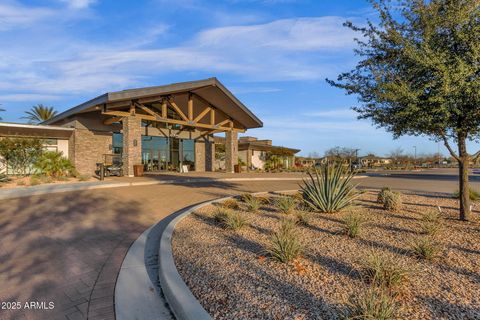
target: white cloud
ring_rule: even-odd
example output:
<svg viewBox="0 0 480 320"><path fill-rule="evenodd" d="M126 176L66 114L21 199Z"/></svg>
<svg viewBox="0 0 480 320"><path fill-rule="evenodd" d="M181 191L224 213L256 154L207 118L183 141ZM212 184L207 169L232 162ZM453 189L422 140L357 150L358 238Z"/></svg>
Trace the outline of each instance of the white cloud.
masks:
<svg viewBox="0 0 480 320"><path fill-rule="evenodd" d="M0 31L3 31L16 28L25 28L30 26L35 23L48 18L52 16L54 13L52 10L45 8L30 7L24 6L20 4L15 1L6 1L0 4Z"/></svg>
<svg viewBox="0 0 480 320"><path fill-rule="evenodd" d="M84 9L89 7L97 2L97 0L61 0L61 2L63 2L67 4L70 8L77 9Z"/></svg>
<svg viewBox="0 0 480 320"><path fill-rule="evenodd" d="M34 101L46 101L59 100L61 97L57 95L32 94L24 93L19 93L17 94L8 94L0 95L0 103L3 102L15 102Z"/></svg>

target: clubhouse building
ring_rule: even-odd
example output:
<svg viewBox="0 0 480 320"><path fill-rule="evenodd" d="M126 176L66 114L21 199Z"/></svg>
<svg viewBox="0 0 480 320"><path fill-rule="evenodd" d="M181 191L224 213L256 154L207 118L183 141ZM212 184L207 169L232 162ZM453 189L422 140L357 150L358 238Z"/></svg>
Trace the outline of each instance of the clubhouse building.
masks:
<svg viewBox="0 0 480 320"><path fill-rule="evenodd" d="M39 137L53 149L61 151L70 159L81 174L94 174L98 163L105 163L114 156L121 160L124 175L132 176L134 172L134 165L143 165L146 171L213 171L215 156L214 134L225 133L225 170L232 173L238 161L238 133L248 129L262 127L263 123L224 86L215 77L209 79L106 93L61 113L39 125L30 125L1 123L0 128L0 136L16 136Z"/></svg>

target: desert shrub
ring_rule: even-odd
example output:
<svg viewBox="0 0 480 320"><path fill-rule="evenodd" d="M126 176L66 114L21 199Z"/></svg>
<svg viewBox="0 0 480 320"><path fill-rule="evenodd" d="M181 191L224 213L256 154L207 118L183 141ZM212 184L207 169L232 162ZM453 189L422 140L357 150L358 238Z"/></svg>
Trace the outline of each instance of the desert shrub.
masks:
<svg viewBox="0 0 480 320"><path fill-rule="evenodd" d="M240 213L236 211L232 211L228 209L226 209L218 208L214 215L214 219L224 228L228 229L237 230L241 228L246 225L247 221L244 216Z"/></svg>
<svg viewBox="0 0 480 320"><path fill-rule="evenodd" d="M421 259L429 260L433 260L438 257L441 251L441 247L439 243L433 237L427 236L419 237L413 239L410 243L410 248L413 254L417 257Z"/></svg>
<svg viewBox="0 0 480 320"><path fill-rule="evenodd" d="M246 207L249 212L257 212L259 209L261 205L261 200L257 197L250 195L252 196L244 198L244 200Z"/></svg>
<svg viewBox="0 0 480 320"><path fill-rule="evenodd" d="M383 204L384 203L385 193L385 192L390 191L392 190L388 187L382 187L379 193L378 194L377 199L377 203Z"/></svg>
<svg viewBox="0 0 480 320"><path fill-rule="evenodd" d="M60 176L56 178L56 180L61 181L67 181L70 179L66 176Z"/></svg>
<svg viewBox="0 0 480 320"><path fill-rule="evenodd" d="M308 172L309 178L308 180L304 180L301 188L304 200L313 210L323 212L331 213L340 211L350 206L359 195L356 189L356 185L353 185L351 182L354 176L354 172L347 173L341 165L324 165L318 171L315 167L314 175L312 172Z"/></svg>
<svg viewBox="0 0 480 320"><path fill-rule="evenodd" d="M46 151L39 157L35 163L35 167L43 174L47 176L56 178L62 176L74 175L75 169L71 161L64 157L61 152L51 151Z"/></svg>
<svg viewBox="0 0 480 320"><path fill-rule="evenodd" d="M282 196L275 199L275 205L277 209L281 212L285 214L289 214L294 212L296 210L297 202L295 198L288 196Z"/></svg>
<svg viewBox="0 0 480 320"><path fill-rule="evenodd" d="M297 227L294 220L286 218L280 221L278 230L273 234L270 240L270 244L266 251L272 258L277 260L283 263L287 263L298 257L302 251L302 246L299 237Z"/></svg>
<svg viewBox="0 0 480 320"><path fill-rule="evenodd" d="M365 256L360 262L361 266L361 274L365 280L379 287L391 289L392 288L401 286L409 278L410 271L405 262L400 258L393 254L385 253L375 250L373 250Z"/></svg>
<svg viewBox="0 0 480 320"><path fill-rule="evenodd" d="M402 197L400 193L398 192L389 191L385 191L384 194L384 198L383 207L385 210L392 211L399 211L402 207L403 203L402 202Z"/></svg>
<svg viewBox="0 0 480 320"><path fill-rule="evenodd" d="M364 320L382 320L397 319L400 312L400 306L393 296L378 288L373 287L359 293L361 294L351 296L347 306L347 319Z"/></svg>
<svg viewBox="0 0 480 320"><path fill-rule="evenodd" d="M360 234L362 227L365 223L365 219L364 215L360 212L356 211L351 211L346 214L343 218L343 229L346 235L347 235L352 238L356 237Z"/></svg>
<svg viewBox="0 0 480 320"><path fill-rule="evenodd" d="M469 196L470 200L475 201L480 199L480 192L477 191L471 188L469 188ZM453 197L456 199L458 199L460 197L460 193L459 190L457 190L453 193Z"/></svg>
<svg viewBox="0 0 480 320"><path fill-rule="evenodd" d="M299 223L303 225L308 225L310 221L310 213L307 211L300 210L295 213L295 216L298 222Z"/></svg>
<svg viewBox="0 0 480 320"><path fill-rule="evenodd" d="M17 186L22 186L26 185L26 184L25 180L18 180L16 183Z"/></svg>
<svg viewBox="0 0 480 320"><path fill-rule="evenodd" d="M443 220L442 216L441 216L440 212L432 210L431 210L422 215L421 223L420 225L423 232L424 233L430 236L434 236L438 234L441 230L443 226L442 224Z"/></svg>
<svg viewBox="0 0 480 320"><path fill-rule="evenodd" d="M239 207L238 201L237 200L233 198L229 198L222 202L221 204L223 208L232 209L238 209Z"/></svg>

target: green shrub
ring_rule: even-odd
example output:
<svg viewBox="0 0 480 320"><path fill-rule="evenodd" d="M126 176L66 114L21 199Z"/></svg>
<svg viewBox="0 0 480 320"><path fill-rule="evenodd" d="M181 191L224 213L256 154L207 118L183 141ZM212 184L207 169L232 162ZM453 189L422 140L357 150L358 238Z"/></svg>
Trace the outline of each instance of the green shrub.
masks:
<svg viewBox="0 0 480 320"><path fill-rule="evenodd" d="M26 185L26 184L25 180L18 180L16 183L17 186L22 186Z"/></svg>
<svg viewBox="0 0 480 320"><path fill-rule="evenodd" d="M396 255L384 253L376 250L373 250L360 261L362 267L361 272L364 279L372 284L382 288L387 288L389 289L401 286L408 279L410 272L404 261L396 256Z"/></svg>
<svg viewBox="0 0 480 320"><path fill-rule="evenodd" d="M270 240L270 244L266 251L272 258L277 260L283 263L287 263L298 257L302 251L302 246L298 234L297 228L295 222L291 219L286 218L280 221L278 230L273 234Z"/></svg>
<svg viewBox="0 0 480 320"><path fill-rule="evenodd" d="M357 211L351 211L346 214L343 219L343 227L345 234L352 238L356 237L360 234L362 227L363 226L365 222L365 218L363 214Z"/></svg>
<svg viewBox="0 0 480 320"><path fill-rule="evenodd" d="M362 292L358 295L351 296L348 304L347 305L347 319L364 320L384 320L397 319L400 312L400 306L393 297L384 291L376 287L372 287Z"/></svg>
<svg viewBox="0 0 480 320"><path fill-rule="evenodd" d="M222 207L228 209L238 209L239 207L238 201L237 200L233 198L228 198L230 199L227 199L221 203Z"/></svg>
<svg viewBox="0 0 480 320"><path fill-rule="evenodd" d="M346 173L344 169L341 165L323 165L319 171L315 168L315 175L308 171L309 180L304 180L301 189L303 193L303 199L313 210L322 212L331 213L340 211L350 206L359 195L356 189L356 186L351 183L355 173Z"/></svg>
<svg viewBox="0 0 480 320"><path fill-rule="evenodd" d="M58 176L56 179L56 180L61 181L67 181L70 179L66 176Z"/></svg>
<svg viewBox="0 0 480 320"><path fill-rule="evenodd" d="M470 200L475 201L480 199L480 192L477 191L471 188L469 188L469 196ZM460 195L459 189L453 193L453 197L456 199L459 199Z"/></svg>
<svg viewBox="0 0 480 320"><path fill-rule="evenodd" d="M217 222L221 224L221 226L227 229L237 230L242 228L242 227L246 225L247 221L243 216L243 215L236 211L232 211L228 209L223 209L219 208L216 212L214 216L214 218Z"/></svg>
<svg viewBox="0 0 480 320"><path fill-rule="evenodd" d="M307 211L300 210L295 213L295 216L298 222L299 223L303 225L308 225L310 221L310 213Z"/></svg>
<svg viewBox="0 0 480 320"><path fill-rule="evenodd" d="M390 191L386 191L385 190L383 198L384 197L383 207L385 210L392 211L399 211L402 207L403 206L401 193L397 192Z"/></svg>
<svg viewBox="0 0 480 320"><path fill-rule="evenodd" d="M430 236L434 236L438 234L441 230L443 228L443 224L442 223L443 219L441 215L438 211L430 210L422 216L421 225L422 232Z"/></svg>
<svg viewBox="0 0 480 320"><path fill-rule="evenodd" d="M388 187L382 187L379 193L378 194L377 199L377 203L383 204L384 203L385 193L385 192L390 191L392 190Z"/></svg>
<svg viewBox="0 0 480 320"><path fill-rule="evenodd" d="M250 195L250 197L245 197L244 200L246 206L248 211L251 212L257 212L259 209L261 205L261 199L260 199L257 197Z"/></svg>
<svg viewBox="0 0 480 320"><path fill-rule="evenodd" d="M438 257L441 251L441 246L436 240L429 236L425 236L421 237L415 238L410 242L410 248L413 254L417 257L421 259L429 260L433 260Z"/></svg>
<svg viewBox="0 0 480 320"><path fill-rule="evenodd" d="M62 176L74 175L75 169L73 165L69 160L65 158L61 152L51 151L46 151L39 157L35 163L35 167L43 174L47 176L56 178Z"/></svg>
<svg viewBox="0 0 480 320"><path fill-rule="evenodd" d="M43 147L40 139L34 138L17 138L3 137L0 141L0 156L7 166L7 174L19 174L24 176L32 173L32 169L34 164L41 155L43 151Z"/></svg>
<svg viewBox="0 0 480 320"><path fill-rule="evenodd" d="M289 214L294 212L295 211L297 206L297 202L295 198L288 196L282 196L275 199L275 205L277 209L281 212L285 214Z"/></svg>

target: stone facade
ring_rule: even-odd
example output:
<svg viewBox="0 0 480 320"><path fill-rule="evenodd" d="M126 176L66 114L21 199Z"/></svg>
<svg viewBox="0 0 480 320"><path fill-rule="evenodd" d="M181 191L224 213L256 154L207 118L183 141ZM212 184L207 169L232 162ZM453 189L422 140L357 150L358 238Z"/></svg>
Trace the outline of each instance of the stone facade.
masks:
<svg viewBox="0 0 480 320"><path fill-rule="evenodd" d="M235 131L227 131L225 134L225 168L227 173L230 172L234 172L234 166L238 164L238 133Z"/></svg>
<svg viewBox="0 0 480 320"><path fill-rule="evenodd" d="M96 163L104 162L104 155L110 153L110 148L112 141L112 134L107 132L97 132L86 129L76 128L72 136L69 141L69 158L74 164L78 172L81 174L93 175L96 168Z"/></svg>
<svg viewBox="0 0 480 320"><path fill-rule="evenodd" d="M123 122L123 174L126 176L134 176L133 166L136 165L141 164L142 159L141 158L142 147L141 146L142 141L141 137L142 131L141 121L140 118L134 116L124 117Z"/></svg>
<svg viewBox="0 0 480 320"><path fill-rule="evenodd" d="M213 164L215 157L214 141L209 141L209 139L199 139L195 141L195 171L200 172L213 171Z"/></svg>

